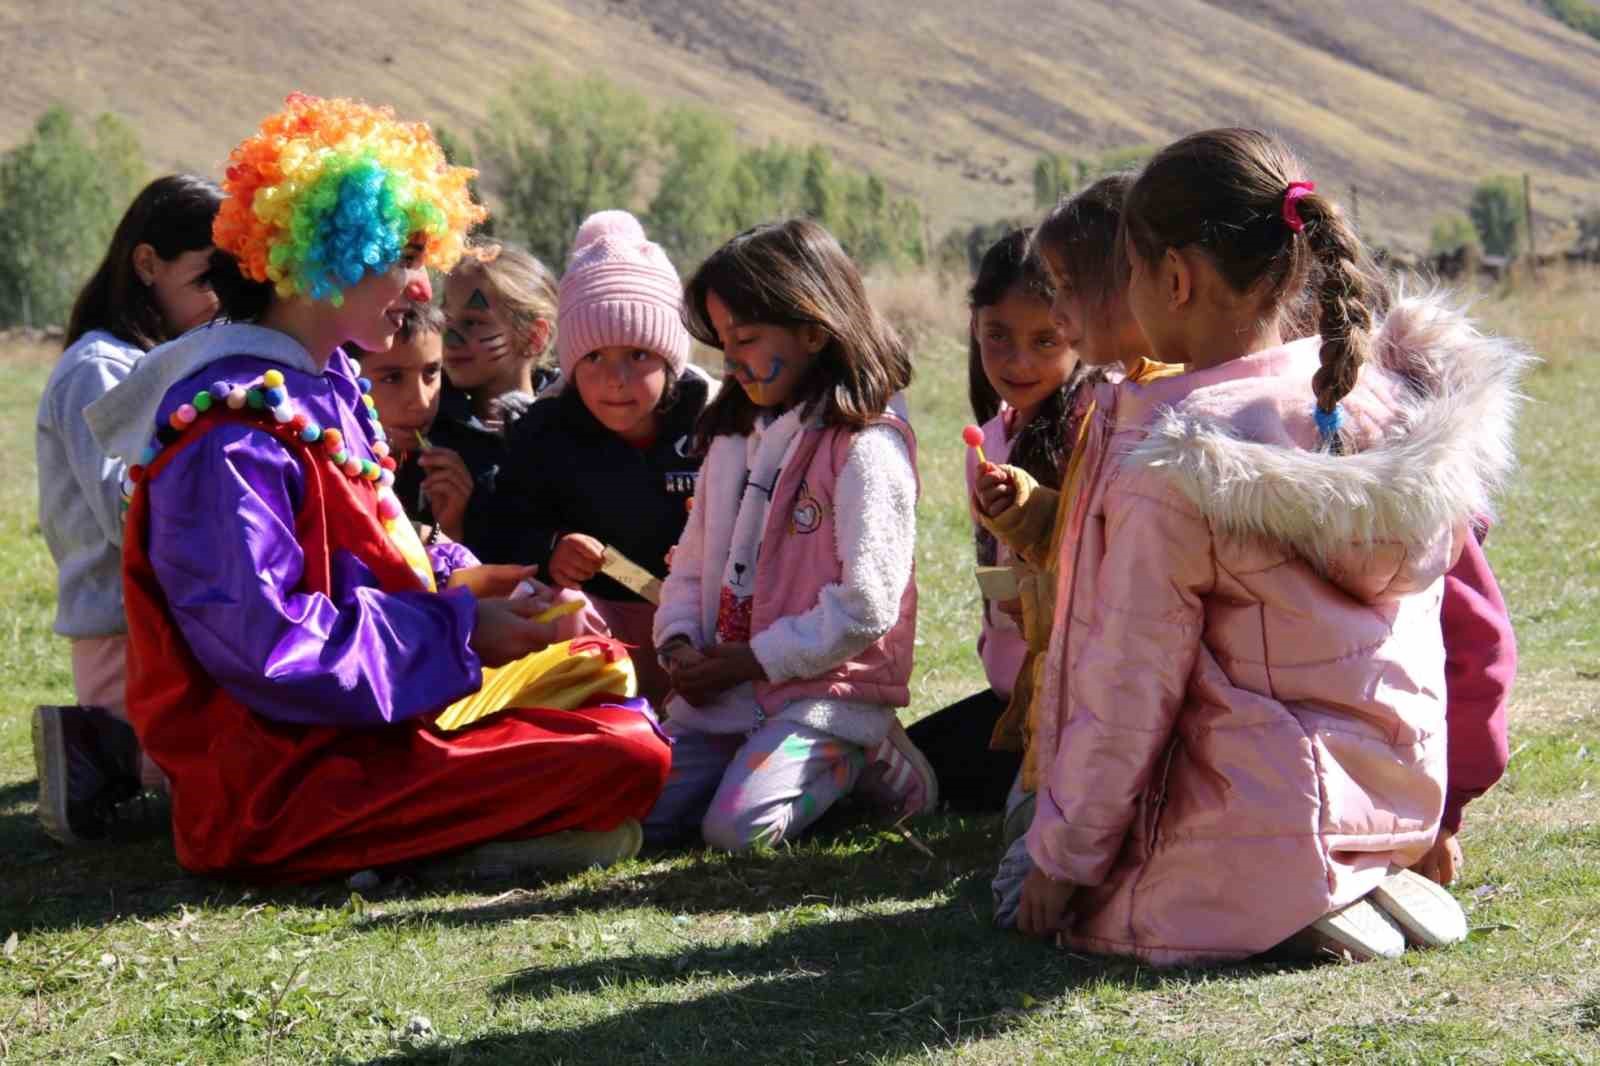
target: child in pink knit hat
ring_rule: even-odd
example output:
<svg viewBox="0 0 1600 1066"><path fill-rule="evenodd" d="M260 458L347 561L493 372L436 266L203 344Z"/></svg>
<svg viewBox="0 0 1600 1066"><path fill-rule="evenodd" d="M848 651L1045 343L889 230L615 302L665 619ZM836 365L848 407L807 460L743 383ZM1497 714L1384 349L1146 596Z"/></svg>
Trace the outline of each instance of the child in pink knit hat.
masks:
<svg viewBox="0 0 1600 1066"><path fill-rule="evenodd" d="M557 394L534 404L509 432L510 460L498 480L491 505L496 521L474 543L481 558L538 565L547 581L565 588L583 588L621 641L642 648L651 648L654 604L600 571L608 546L659 579L667 575L666 557L685 525L701 462L691 446L694 423L714 391L710 378L689 363L690 338L681 318L682 288L678 273L660 246L649 241L639 221L626 211L597 212L580 226L559 292L556 334L562 383ZM643 694L657 704L666 695L666 677L651 655L635 656Z"/></svg>

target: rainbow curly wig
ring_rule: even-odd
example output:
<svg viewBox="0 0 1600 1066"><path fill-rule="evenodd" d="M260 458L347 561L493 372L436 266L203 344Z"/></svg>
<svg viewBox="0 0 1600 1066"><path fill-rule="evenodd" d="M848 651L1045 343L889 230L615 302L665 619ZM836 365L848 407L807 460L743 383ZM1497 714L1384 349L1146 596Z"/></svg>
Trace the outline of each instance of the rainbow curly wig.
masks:
<svg viewBox="0 0 1600 1066"><path fill-rule="evenodd" d="M342 98L326 99L296 93L231 153L223 187L226 196L213 225L214 244L235 257L247 278L274 283L279 296L304 295L341 304L343 289L360 281L368 272L383 273L400 260L413 236L424 240L423 264L448 273L460 258L466 233L488 215L472 198L467 185L475 170L449 165L426 124L399 122L390 109Z"/></svg>

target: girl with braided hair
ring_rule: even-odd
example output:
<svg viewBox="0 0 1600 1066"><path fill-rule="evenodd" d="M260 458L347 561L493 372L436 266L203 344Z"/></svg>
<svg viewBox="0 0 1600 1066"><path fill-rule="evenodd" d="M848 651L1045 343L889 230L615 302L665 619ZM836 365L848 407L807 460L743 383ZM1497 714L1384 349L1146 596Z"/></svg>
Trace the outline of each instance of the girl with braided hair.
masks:
<svg viewBox="0 0 1600 1066"><path fill-rule="evenodd" d="M1041 675L1036 744L1041 779L1017 924L1077 949L1137 956L1158 964L1223 962L1271 950L1326 949L1356 958L1393 957L1409 943L1440 946L1465 936L1461 909L1443 889L1405 869L1433 849L1446 805L1444 582L1511 466L1517 378L1529 359L1512 344L1484 336L1437 298L1395 298L1370 264L1351 221L1304 176L1287 148L1256 130L1220 129L1187 136L1156 155L1127 193L1122 222L1130 307L1158 360L1186 366L1181 376L1097 388L1095 416L1083 439L1085 484L1067 520L1052 638ZM1314 320L1319 335L1293 339L1292 323Z"/></svg>

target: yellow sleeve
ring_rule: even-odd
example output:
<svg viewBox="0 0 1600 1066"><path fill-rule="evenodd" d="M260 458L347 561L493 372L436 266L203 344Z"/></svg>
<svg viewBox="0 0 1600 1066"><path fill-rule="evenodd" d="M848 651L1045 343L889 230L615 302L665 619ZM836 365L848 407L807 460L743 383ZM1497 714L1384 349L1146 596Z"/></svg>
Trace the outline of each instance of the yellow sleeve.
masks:
<svg viewBox="0 0 1600 1066"><path fill-rule="evenodd" d="M1051 543L1060 496L1057 490L1042 486L1027 472L1015 466L1005 466L1017 486L1017 495L1012 506L997 516L989 516L978 513L979 521L1007 545L1016 556L1036 569L1052 566Z"/></svg>

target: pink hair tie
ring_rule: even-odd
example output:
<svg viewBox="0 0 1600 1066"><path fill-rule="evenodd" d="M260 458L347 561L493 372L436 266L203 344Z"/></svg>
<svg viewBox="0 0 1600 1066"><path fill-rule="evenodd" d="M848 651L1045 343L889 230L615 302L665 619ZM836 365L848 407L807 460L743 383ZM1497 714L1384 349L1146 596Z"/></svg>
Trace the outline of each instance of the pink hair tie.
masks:
<svg viewBox="0 0 1600 1066"><path fill-rule="evenodd" d="M1304 181L1290 182L1284 196L1282 210L1282 216L1287 225L1297 234L1303 232L1305 224L1298 212L1297 201L1316 191L1316 182Z"/></svg>

